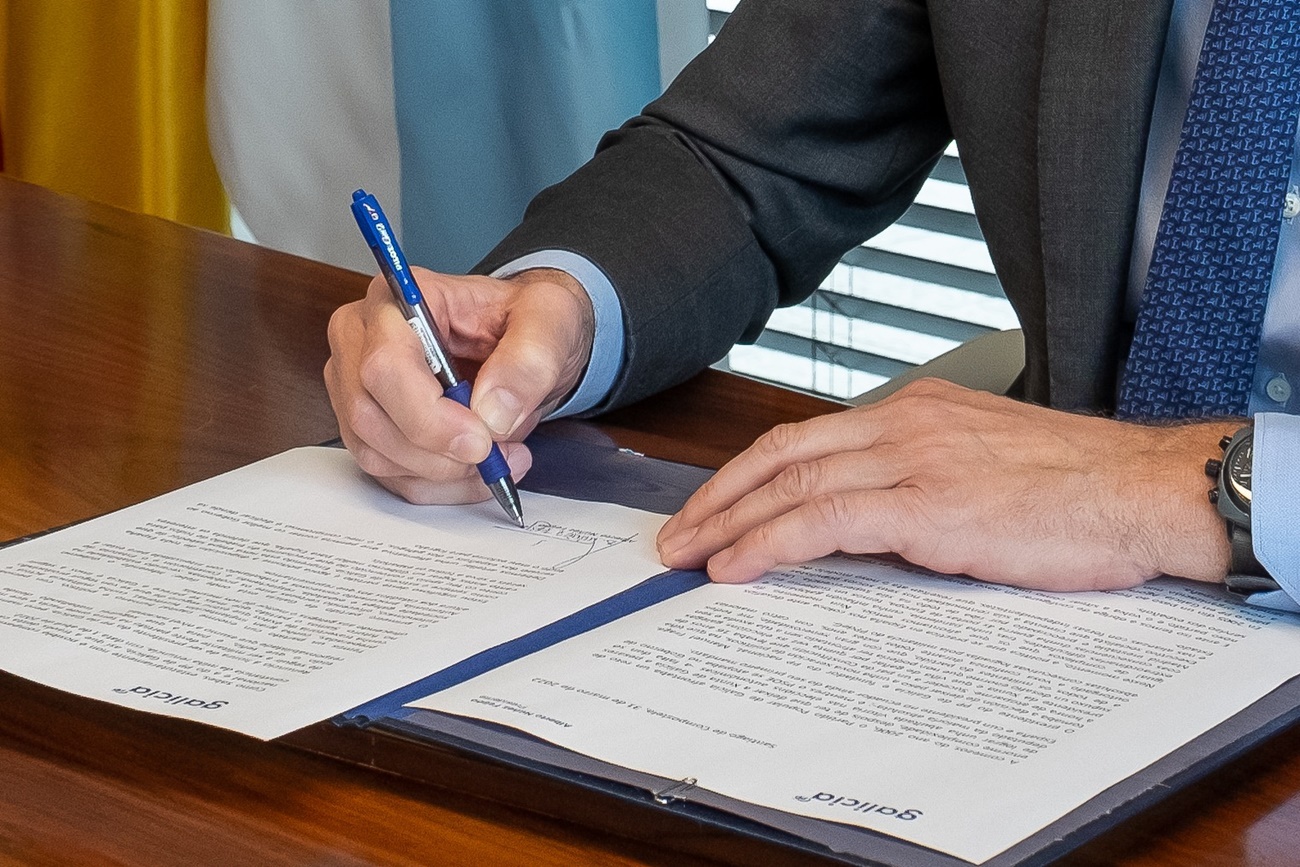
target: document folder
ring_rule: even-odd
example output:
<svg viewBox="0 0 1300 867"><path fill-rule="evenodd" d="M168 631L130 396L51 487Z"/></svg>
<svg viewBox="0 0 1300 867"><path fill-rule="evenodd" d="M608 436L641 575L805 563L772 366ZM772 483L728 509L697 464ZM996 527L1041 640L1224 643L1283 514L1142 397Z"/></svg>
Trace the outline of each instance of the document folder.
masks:
<svg viewBox="0 0 1300 867"><path fill-rule="evenodd" d="M403 706L404 702L459 682L493 666L708 581L702 573L668 572L552 625L489 650L408 687L360 706L328 723L300 731L286 739L290 744L516 807L572 821L621 836L737 864L818 863L910 867L962 867L967 861L872 831L759 806L719 795L697 786L694 780L656 777L587 757L499 725ZM1153 806L1292 725L1300 716L1300 682L1292 680L1221 724L984 863L990 867L1047 864ZM598 499L669 514L711 474L708 470L654 459L616 448L591 426L566 421L543 427L528 441L536 460L521 488L578 499Z"/></svg>

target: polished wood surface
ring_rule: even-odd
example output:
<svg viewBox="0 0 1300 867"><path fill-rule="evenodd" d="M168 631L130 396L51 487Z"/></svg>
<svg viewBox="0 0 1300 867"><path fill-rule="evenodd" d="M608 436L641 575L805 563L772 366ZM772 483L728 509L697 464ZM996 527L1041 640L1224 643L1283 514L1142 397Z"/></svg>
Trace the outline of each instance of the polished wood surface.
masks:
<svg viewBox="0 0 1300 867"><path fill-rule="evenodd" d="M116 509L288 448L328 440L337 434L319 375L326 356L325 323L336 305L360 296L368 278L199 231L67 198L0 177L0 539L20 537ZM105 705L0 674L0 864L699 864L738 859L736 841L689 839L622 832L605 802L479 765L474 759L432 752L420 759L428 785L310 754L312 731L276 744ZM1289 732L1065 859L1073 865L1300 864L1300 733ZM664 397L611 414L599 427L621 445L653 455L716 467L771 425L833 410L835 405L711 371ZM522 810L506 789L532 786L541 801L565 802L565 809Z"/></svg>

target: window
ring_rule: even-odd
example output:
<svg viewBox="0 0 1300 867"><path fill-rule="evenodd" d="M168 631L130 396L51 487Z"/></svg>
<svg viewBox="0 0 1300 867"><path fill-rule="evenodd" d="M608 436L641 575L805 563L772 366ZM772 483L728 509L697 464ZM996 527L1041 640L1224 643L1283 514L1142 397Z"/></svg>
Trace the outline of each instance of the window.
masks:
<svg viewBox="0 0 1300 867"><path fill-rule="evenodd" d="M777 310L754 346L736 346L719 367L825 396L845 398L860 394L981 334L1018 327L1018 322L1000 287L975 217L958 152L951 145L923 186L914 205L891 227L848 253L818 290L800 306ZM740 0L708 0L711 39Z"/></svg>

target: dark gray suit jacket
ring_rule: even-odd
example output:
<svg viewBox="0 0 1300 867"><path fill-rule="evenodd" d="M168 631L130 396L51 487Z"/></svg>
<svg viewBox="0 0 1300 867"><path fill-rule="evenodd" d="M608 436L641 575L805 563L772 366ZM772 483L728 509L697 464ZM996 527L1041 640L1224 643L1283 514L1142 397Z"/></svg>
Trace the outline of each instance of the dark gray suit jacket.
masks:
<svg viewBox="0 0 1300 867"><path fill-rule="evenodd" d="M535 198L523 222L480 266L483 271L538 249L569 249L587 256L609 275L623 302L627 326L626 363L606 406L629 402L684 379L722 356L737 340L754 339L775 305L796 303L810 294L844 252L889 224L906 208L950 137L958 141L979 220L1001 281L1027 337L1023 396L1061 408L1105 409L1113 405L1116 364L1127 339L1121 315L1147 133L1171 0L744 0L715 41L644 114L607 136L590 164Z"/></svg>

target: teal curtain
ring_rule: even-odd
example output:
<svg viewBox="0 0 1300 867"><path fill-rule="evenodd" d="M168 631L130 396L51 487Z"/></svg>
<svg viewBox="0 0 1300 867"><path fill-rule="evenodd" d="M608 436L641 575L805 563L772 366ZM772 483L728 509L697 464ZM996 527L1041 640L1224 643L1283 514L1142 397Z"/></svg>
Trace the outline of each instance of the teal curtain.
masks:
<svg viewBox="0 0 1300 867"><path fill-rule="evenodd" d="M394 88L401 172L403 242L412 261L454 274L467 270L520 220L527 202L542 188L562 179L590 157L602 133L637 113L660 89L656 0L391 0Z"/></svg>

